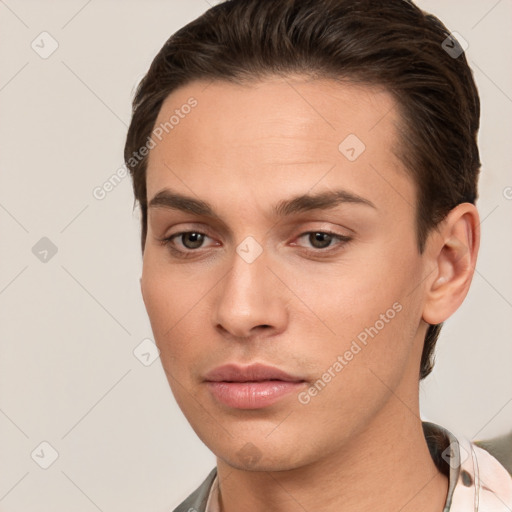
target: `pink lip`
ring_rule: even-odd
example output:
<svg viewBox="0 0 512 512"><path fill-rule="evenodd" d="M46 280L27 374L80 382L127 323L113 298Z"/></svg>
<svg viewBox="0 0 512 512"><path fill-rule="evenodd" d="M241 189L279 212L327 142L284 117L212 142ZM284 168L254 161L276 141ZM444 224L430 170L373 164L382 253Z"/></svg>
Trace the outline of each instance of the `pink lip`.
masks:
<svg viewBox="0 0 512 512"><path fill-rule="evenodd" d="M243 367L232 364L228 364L217 368L207 373L205 380L210 391L217 400L229 407L243 409L256 409L271 405L290 393L295 392L304 385L304 379L292 376L277 368L258 364Z"/></svg>

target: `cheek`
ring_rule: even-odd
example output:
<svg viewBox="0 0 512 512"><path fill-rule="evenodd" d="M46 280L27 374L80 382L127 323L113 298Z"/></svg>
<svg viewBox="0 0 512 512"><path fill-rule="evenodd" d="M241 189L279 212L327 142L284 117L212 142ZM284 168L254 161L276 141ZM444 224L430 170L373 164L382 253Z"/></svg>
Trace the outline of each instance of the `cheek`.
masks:
<svg viewBox="0 0 512 512"><path fill-rule="evenodd" d="M197 303L190 295L190 287L182 289L182 283L171 275L168 269L160 268L156 265L152 266L149 258L144 264L141 285L142 293L156 344L160 352L160 360L172 392L179 406L188 416L197 414L190 410L193 404L187 399L194 390L194 384L188 371L197 356L198 345L191 341L200 338L192 331L197 323L190 322L186 315L194 309L193 305Z"/></svg>
<svg viewBox="0 0 512 512"><path fill-rule="evenodd" d="M151 321L155 329L155 336L160 335L167 332L184 319L206 295L211 286L204 276L199 277L195 274L187 270L185 265L177 264L168 261L165 255L160 250L149 247L144 254L141 284L143 299Z"/></svg>
<svg viewBox="0 0 512 512"><path fill-rule="evenodd" d="M190 336L184 336L184 326L188 324L187 317L194 309L199 302L201 290L189 280L183 278L178 271L167 264L157 260L148 250L144 255L143 269L141 283L141 289L145 305L150 321L156 343L161 353L162 361L168 364L172 363L178 354L185 355L186 349L189 345L188 340Z"/></svg>
<svg viewBox="0 0 512 512"><path fill-rule="evenodd" d="M375 264L376 259L369 258L356 261L345 261L338 265L318 266L310 271L305 270L290 272L285 278L286 282L293 282L293 290L298 300L299 311L308 310L307 321L314 317L316 326L324 324L324 330L337 338L350 338L379 321L378 327L381 326L380 316L389 312L384 321L389 317L394 318L396 311L392 308L396 301L403 302L406 294L406 280L401 272L399 276L382 262Z"/></svg>
<svg viewBox="0 0 512 512"><path fill-rule="evenodd" d="M414 288L412 276L421 274L421 265L413 249L401 252L394 248L381 246L372 254L369 248L364 255L344 260L341 265L318 266L315 273L305 272L289 275L288 279L295 284L294 290L306 308L298 302L295 317L297 326L291 325L293 331L298 333L298 339L304 339L305 332L318 375L328 371L342 357L343 373L352 373L355 368L370 368L380 375L396 379L407 363L421 317L421 299L418 294L411 293ZM370 373L355 378L373 379ZM331 373L342 374L332 368Z"/></svg>

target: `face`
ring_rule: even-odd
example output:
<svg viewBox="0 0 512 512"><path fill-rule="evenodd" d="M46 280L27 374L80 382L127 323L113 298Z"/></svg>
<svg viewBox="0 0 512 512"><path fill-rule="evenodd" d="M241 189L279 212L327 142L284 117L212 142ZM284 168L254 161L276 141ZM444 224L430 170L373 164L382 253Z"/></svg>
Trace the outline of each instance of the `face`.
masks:
<svg viewBox="0 0 512 512"><path fill-rule="evenodd" d="M177 403L200 438L219 458L234 467L258 470L295 469L342 450L373 425L389 425L396 420L394 393L406 400L417 395L419 363L426 324L422 320L424 262L417 249L415 225L415 190L413 182L395 154L398 146L395 124L399 121L392 95L378 88L293 77L270 79L250 85L194 82L169 95L159 114L155 128L167 123L167 130L159 131L149 155L147 175L148 221L141 288L162 362ZM239 372L214 372L226 364ZM273 367L261 373L253 365Z"/></svg>

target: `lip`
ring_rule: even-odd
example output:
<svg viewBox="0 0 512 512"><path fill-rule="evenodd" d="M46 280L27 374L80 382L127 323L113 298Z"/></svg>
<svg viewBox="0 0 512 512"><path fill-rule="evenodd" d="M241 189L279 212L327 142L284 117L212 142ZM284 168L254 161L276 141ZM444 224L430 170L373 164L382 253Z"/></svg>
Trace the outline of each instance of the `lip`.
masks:
<svg viewBox="0 0 512 512"><path fill-rule="evenodd" d="M297 391L304 386L305 380L289 374L278 368L261 364L255 364L247 366L241 366L233 364L228 364L216 368L206 374L205 381L209 390L217 400L228 407L240 409L257 409L272 405L289 394Z"/></svg>
<svg viewBox="0 0 512 512"><path fill-rule="evenodd" d="M253 382L274 380L278 380L288 382L299 382L305 380L301 378L293 376L278 368L257 363L247 366L242 366L234 364L227 364L216 368L207 373L205 377L205 381L222 382Z"/></svg>

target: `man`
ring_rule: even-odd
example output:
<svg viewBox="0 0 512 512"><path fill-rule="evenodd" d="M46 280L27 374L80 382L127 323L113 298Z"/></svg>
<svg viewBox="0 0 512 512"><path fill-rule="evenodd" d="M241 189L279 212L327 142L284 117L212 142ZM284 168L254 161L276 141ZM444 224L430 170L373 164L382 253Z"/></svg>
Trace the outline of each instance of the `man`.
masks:
<svg viewBox="0 0 512 512"><path fill-rule="evenodd" d="M481 510L504 511L512 508L512 480L498 461L482 449L419 417L418 383L432 371L434 347L443 322L457 310L467 294L474 271L480 239L477 207L479 98L462 49L440 21L405 0L234 0L219 4L172 36L159 52L137 91L124 154L142 214L143 267L141 289L166 374L177 402L196 433L217 457L217 467L176 511L399 511L450 512Z"/></svg>

